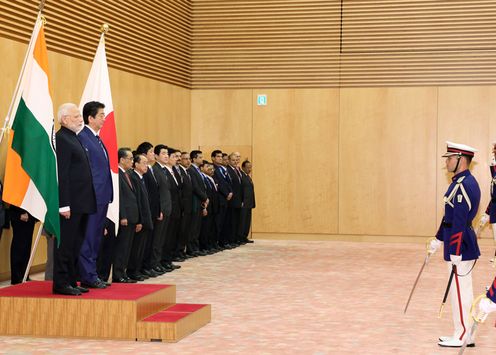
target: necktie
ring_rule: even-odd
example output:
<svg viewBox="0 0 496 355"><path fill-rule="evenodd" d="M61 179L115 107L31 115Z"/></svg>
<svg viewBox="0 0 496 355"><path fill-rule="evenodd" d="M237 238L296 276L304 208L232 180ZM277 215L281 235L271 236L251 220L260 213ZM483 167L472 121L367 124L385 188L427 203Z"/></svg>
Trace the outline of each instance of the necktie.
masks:
<svg viewBox="0 0 496 355"><path fill-rule="evenodd" d="M156 184L157 182L157 181L154 174L153 169L153 167L151 166L149 166L148 169L150 172L155 182Z"/></svg>
<svg viewBox="0 0 496 355"><path fill-rule="evenodd" d="M101 140L99 136L100 135L96 135L96 137L104 153L107 160L108 160L107 153L102 141Z"/></svg>
<svg viewBox="0 0 496 355"><path fill-rule="evenodd" d="M231 178L228 173L227 170L228 169L224 169L222 170L224 177L225 177L227 181L232 182Z"/></svg>
<svg viewBox="0 0 496 355"><path fill-rule="evenodd" d="M147 193L146 185L143 178L140 178L140 181L142 185L144 191Z"/></svg>
<svg viewBox="0 0 496 355"><path fill-rule="evenodd" d="M132 191L133 190L134 190L129 176L125 171L124 173L125 177Z"/></svg>

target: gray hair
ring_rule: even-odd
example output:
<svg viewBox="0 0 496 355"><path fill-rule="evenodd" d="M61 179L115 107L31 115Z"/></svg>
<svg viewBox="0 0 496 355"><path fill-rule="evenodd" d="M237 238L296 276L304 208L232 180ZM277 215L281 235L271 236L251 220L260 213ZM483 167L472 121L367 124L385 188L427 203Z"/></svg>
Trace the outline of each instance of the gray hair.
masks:
<svg viewBox="0 0 496 355"><path fill-rule="evenodd" d="M64 103L59 107L57 115L58 121L61 125L62 121L62 118L65 116L69 115L69 111L74 108L78 109L78 107L76 104L72 103Z"/></svg>

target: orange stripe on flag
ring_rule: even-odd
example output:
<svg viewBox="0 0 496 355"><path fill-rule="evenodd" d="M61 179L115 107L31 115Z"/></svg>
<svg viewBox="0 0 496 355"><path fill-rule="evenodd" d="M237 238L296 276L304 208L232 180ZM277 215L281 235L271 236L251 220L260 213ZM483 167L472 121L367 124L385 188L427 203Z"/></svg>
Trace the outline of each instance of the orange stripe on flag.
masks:
<svg viewBox="0 0 496 355"><path fill-rule="evenodd" d="M44 27L42 26L36 41L33 54L34 58L38 64L45 73L48 79L48 81L50 96L53 97L52 92L50 85L51 81L48 64L48 56L45 38L44 31Z"/></svg>
<svg viewBox="0 0 496 355"><path fill-rule="evenodd" d="M4 201L13 205L20 207L24 199L29 185L30 179L26 172L24 170L21 165L21 157L11 148L14 135L14 131L11 129L9 138L7 155L5 171L6 171L5 176L3 198Z"/></svg>

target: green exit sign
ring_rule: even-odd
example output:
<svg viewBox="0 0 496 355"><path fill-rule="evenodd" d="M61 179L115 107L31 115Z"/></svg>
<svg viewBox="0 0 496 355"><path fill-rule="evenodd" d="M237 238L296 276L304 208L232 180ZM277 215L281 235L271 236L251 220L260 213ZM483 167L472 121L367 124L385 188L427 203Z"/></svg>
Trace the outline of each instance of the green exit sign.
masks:
<svg viewBox="0 0 496 355"><path fill-rule="evenodd" d="M266 106L267 104L267 95L263 94L259 94L258 96L257 94L257 105L260 106Z"/></svg>

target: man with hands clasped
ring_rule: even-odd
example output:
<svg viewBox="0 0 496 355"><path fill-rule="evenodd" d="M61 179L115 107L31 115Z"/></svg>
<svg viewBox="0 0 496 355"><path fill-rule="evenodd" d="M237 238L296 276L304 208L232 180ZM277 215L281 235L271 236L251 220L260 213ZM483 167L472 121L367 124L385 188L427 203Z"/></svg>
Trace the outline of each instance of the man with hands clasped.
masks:
<svg viewBox="0 0 496 355"><path fill-rule="evenodd" d="M472 226L472 221L477 213L480 200L480 192L479 185L469 169L470 164L476 149L462 144L447 142L447 152L442 156L446 158L446 167L449 172L454 174L452 181L444 197L445 209L444 216L436 236L430 243L429 253L434 254L442 244L444 248L444 258L448 263L449 272L453 272L453 279L449 290L454 327L453 335L440 337L438 344L443 347L461 347L468 333L470 310L473 301L472 272L474 265L480 254L476 236ZM467 346L474 346L473 342L470 338Z"/></svg>

